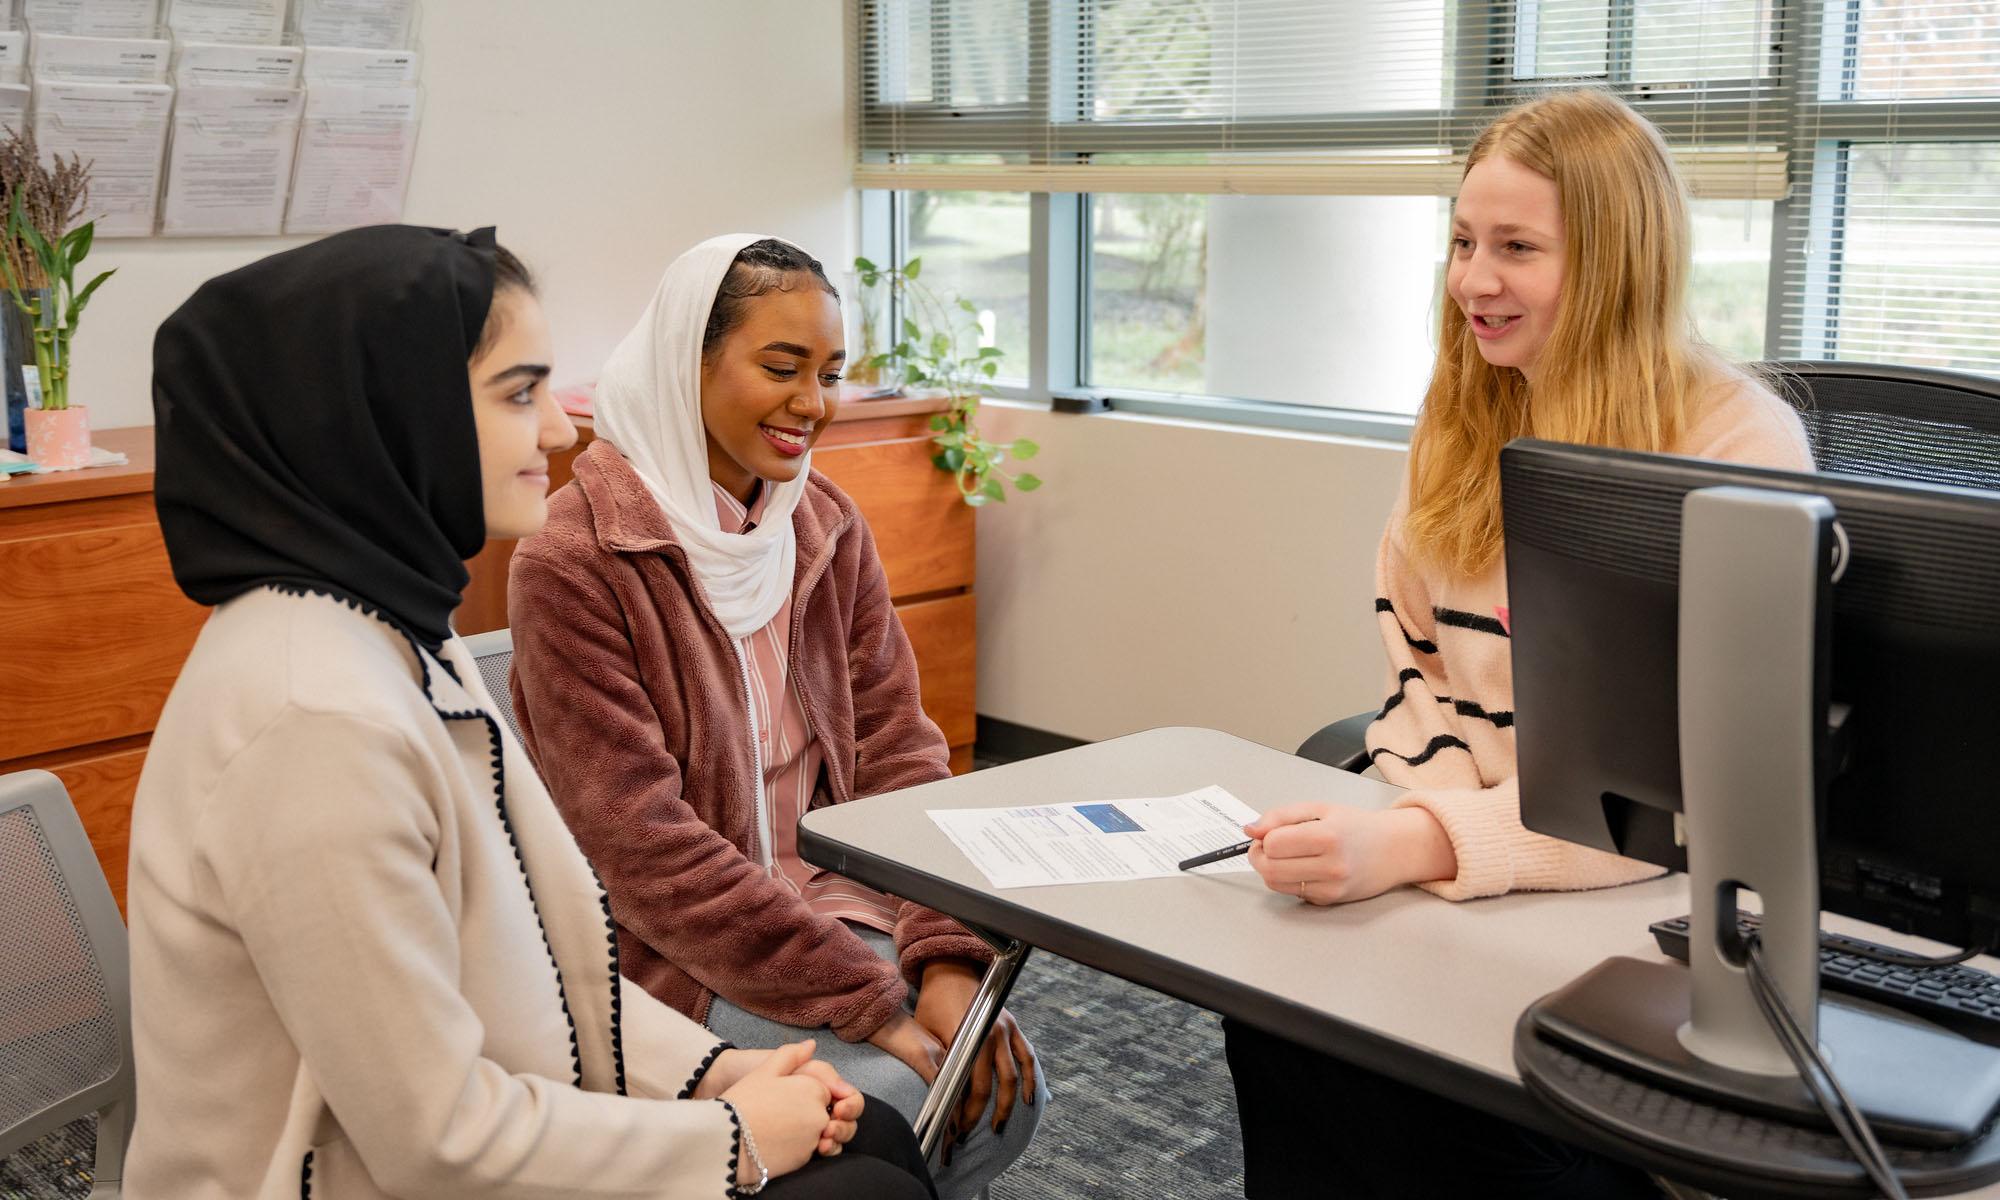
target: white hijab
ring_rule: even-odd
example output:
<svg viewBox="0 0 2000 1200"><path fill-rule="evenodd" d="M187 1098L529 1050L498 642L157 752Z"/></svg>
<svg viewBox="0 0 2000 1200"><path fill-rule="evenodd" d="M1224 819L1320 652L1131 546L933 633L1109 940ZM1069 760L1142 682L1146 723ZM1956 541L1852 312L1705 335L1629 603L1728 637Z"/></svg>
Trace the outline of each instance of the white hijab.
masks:
<svg viewBox="0 0 2000 1200"><path fill-rule="evenodd" d="M792 515L806 486L811 454L804 455L796 478L769 488L759 525L748 534L723 533L716 515L700 401L701 342L716 293L737 253L763 236L731 233L699 243L671 263L646 311L611 356L601 374L594 401L594 427L621 452L648 487L684 549L712 609L731 637L742 638L767 625L791 592L797 555Z"/></svg>

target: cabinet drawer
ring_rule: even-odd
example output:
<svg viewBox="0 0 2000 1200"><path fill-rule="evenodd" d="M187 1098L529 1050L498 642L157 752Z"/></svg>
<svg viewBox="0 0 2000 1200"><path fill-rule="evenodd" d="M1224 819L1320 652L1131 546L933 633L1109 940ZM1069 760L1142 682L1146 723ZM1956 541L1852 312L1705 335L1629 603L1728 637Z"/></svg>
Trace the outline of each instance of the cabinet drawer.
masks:
<svg viewBox="0 0 2000 1200"><path fill-rule="evenodd" d="M869 444L823 446L814 451L813 465L850 495L871 526L893 598L972 587L975 575L974 510L964 505L950 476L930 464L934 448L926 437Z"/></svg>
<svg viewBox="0 0 2000 1200"><path fill-rule="evenodd" d="M49 506L47 523L18 519L35 510L15 510L16 520L0 528L0 656L8 664L7 720L0 723L0 761L148 732L154 723L208 611L186 599L175 585L157 521L124 503L89 501Z"/></svg>
<svg viewBox="0 0 2000 1200"><path fill-rule="evenodd" d="M61 780L84 827L104 875L122 913L125 907L132 802L150 741L143 737L127 739L101 747L56 753L0 767L0 772L32 767L50 771Z"/></svg>
<svg viewBox="0 0 2000 1200"><path fill-rule="evenodd" d="M918 661L923 710L938 724L952 747L968 746L975 740L976 608L974 596L966 594L899 605L897 609Z"/></svg>

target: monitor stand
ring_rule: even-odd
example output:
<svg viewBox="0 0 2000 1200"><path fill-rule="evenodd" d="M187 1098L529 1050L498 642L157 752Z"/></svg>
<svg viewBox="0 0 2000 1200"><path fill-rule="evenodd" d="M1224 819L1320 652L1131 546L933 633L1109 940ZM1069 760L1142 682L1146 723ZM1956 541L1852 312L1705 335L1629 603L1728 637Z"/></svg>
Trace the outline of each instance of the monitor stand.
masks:
<svg viewBox="0 0 2000 1200"><path fill-rule="evenodd" d="M1827 725L1834 511L1822 497L1723 487L1693 491L1685 500L1681 550L1678 689L1682 778L1692 910L1688 965L1617 957L1532 1006L1525 1018L1537 1035L1617 1072L1729 1107L1796 1123L1827 1124L1753 998L1735 922L1739 890L1761 896L1763 959L1797 1020L1882 1138L1914 1145L1956 1146L1979 1135L2000 1103L2000 1050L1867 1002L1821 997L1819 985L1817 823Z"/></svg>

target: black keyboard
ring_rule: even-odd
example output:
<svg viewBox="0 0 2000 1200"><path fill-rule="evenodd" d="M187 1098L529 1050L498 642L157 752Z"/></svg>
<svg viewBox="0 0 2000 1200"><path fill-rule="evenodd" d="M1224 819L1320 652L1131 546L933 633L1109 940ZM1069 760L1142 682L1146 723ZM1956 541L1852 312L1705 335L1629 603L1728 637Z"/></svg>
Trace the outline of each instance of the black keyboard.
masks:
<svg viewBox="0 0 2000 1200"><path fill-rule="evenodd" d="M2000 976L1969 966L1900 967L1867 959L1854 951L1897 953L1892 948L1824 930L1821 934L1820 976L1823 987L1903 1010L1985 1044L2000 1046ZM1689 918L1684 916L1652 923L1650 929L1662 953L1685 962L1688 958ZM1746 937L1760 926L1759 915L1738 910L1738 931Z"/></svg>

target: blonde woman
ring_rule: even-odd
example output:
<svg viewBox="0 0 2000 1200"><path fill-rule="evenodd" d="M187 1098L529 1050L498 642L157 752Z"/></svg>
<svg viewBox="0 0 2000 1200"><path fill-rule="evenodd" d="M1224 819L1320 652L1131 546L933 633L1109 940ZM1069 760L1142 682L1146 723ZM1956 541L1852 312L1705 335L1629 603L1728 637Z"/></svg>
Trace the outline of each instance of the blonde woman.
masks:
<svg viewBox="0 0 2000 1200"><path fill-rule="evenodd" d="M1455 901L1531 889L1581 889L1623 884L1658 873L1656 868L1528 832L1520 822L1512 724L1511 667L1498 464L1501 445L1522 436L1804 470L1812 465L1802 425L1786 403L1695 335L1685 309L1690 234L1685 190L1658 130L1607 92L1579 89L1549 94L1501 115L1473 144L1455 208L1437 360L1412 440L1409 472L1380 545L1376 608L1389 664L1388 696L1366 739L1376 770L1408 791L1390 811L1362 811L1314 801L1273 811L1248 828L1252 863L1270 888L1321 906L1365 899L1408 883ZM1644 1175L1233 1024L1227 1040L1244 1128L1248 1196L1302 1195L1327 1164L1298 1162L1297 1147L1336 1129L1343 1196L1466 1193L1534 1196L1652 1194Z"/></svg>

